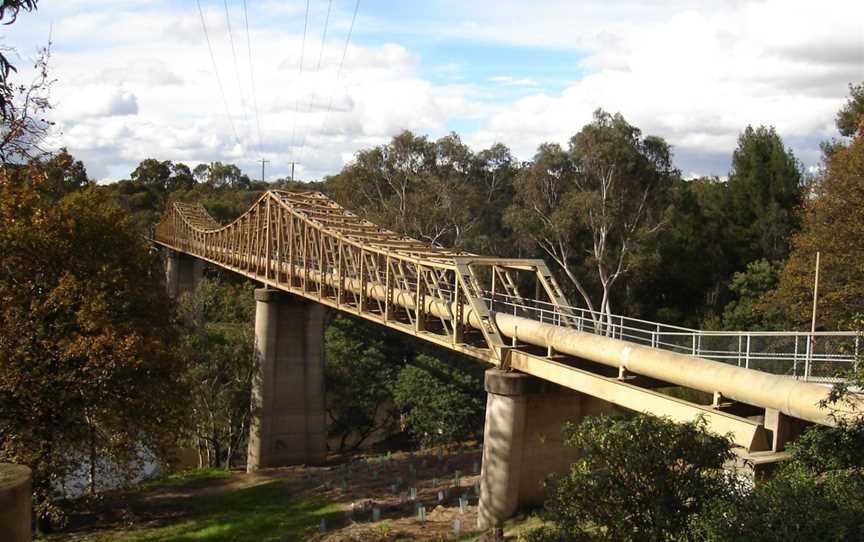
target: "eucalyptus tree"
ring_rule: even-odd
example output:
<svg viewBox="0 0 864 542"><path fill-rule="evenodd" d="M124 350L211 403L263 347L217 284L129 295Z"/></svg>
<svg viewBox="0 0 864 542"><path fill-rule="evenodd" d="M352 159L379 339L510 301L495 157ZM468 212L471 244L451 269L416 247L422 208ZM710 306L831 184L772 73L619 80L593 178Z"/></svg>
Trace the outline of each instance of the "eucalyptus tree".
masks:
<svg viewBox="0 0 864 542"><path fill-rule="evenodd" d="M454 132L435 141L404 131L393 138L389 143L360 151L340 173L327 179L325 187L337 201L377 224L436 245L482 251L499 246L493 241L506 235L501 226L502 209L506 206L515 171L512 154L501 144L475 154Z"/></svg>
<svg viewBox="0 0 864 542"><path fill-rule="evenodd" d="M613 310L613 288L631 268L638 254L663 225L664 201L663 194L678 173L672 165L670 147L664 140L651 136L643 137L639 129L631 125L620 115L597 110L592 121L571 138L567 150L556 144L542 144L532 163L522 170L515 184L515 201L507 213L507 223L518 234L538 247L550 258L576 289L588 308L601 319L610 317Z"/></svg>

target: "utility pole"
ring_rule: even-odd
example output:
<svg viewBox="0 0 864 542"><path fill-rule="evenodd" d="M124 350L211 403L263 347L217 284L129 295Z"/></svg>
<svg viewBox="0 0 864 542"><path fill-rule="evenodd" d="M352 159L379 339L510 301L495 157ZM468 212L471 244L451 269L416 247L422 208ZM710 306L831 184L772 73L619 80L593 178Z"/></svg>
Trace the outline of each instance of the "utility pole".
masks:
<svg viewBox="0 0 864 542"><path fill-rule="evenodd" d="M265 164L269 164L269 160L262 159L260 160L261 164L261 170L262 172L261 177L263 183L265 180Z"/></svg>
<svg viewBox="0 0 864 542"><path fill-rule="evenodd" d="M291 172L290 179L293 183L294 179L294 176L295 162L291 161L293 162L290 162L291 166Z"/></svg>
<svg viewBox="0 0 864 542"><path fill-rule="evenodd" d="M812 370L812 358L814 357L816 344L815 333L817 311L820 259L820 252L816 251L816 257L813 295L813 302L809 351L809 358L807 366L805 366L805 380L808 379Z"/></svg>

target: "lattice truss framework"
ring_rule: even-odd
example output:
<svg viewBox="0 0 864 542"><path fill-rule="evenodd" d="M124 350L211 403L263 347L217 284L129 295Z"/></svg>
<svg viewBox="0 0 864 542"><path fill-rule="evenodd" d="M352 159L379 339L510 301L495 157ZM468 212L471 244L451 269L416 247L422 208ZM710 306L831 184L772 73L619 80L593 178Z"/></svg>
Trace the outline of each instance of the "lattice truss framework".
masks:
<svg viewBox="0 0 864 542"><path fill-rule="evenodd" d="M712 405L697 404L664 394L665 381L630 373L622 364L614 368L606 358L618 351L612 342L584 357L560 354L551 347L558 332L579 334L578 322L543 260L487 257L436 247L382 228L351 213L318 192L267 191L241 217L227 225L219 225L200 204L174 203L155 227L153 239L157 244L194 256L276 288L367 319L500 366L517 370L581 393L599 397L625 408L680 421L706 420L713 432L731 435L734 443L750 453L772 449L773 444L763 422L741 416L751 411L764 414L759 398L751 404L720 401L716 389ZM544 323L510 314L506 307L530 307L537 302L555 305L555 320ZM506 344L498 325L507 322L507 337L532 337L525 342ZM723 382L698 388L709 393ZM519 333L518 325L525 325L528 333ZM628 345L620 355L630 356ZM737 380L732 383L722 388L732 390ZM563 342L572 351L575 343ZM541 332L542 340L529 331ZM683 380L681 374L668 381ZM595 344L586 336L586 344Z"/></svg>
<svg viewBox="0 0 864 542"><path fill-rule="evenodd" d="M200 204L174 203L155 227L154 241L224 267L271 286L362 317L498 365L507 365L510 345L506 344L489 310L495 299L538 300L553 304L566 316L569 304L545 263L538 259L508 259L482 256L436 247L379 227L338 205L320 192L267 191L243 216L224 226L219 225ZM522 290L533 289L527 299Z"/></svg>

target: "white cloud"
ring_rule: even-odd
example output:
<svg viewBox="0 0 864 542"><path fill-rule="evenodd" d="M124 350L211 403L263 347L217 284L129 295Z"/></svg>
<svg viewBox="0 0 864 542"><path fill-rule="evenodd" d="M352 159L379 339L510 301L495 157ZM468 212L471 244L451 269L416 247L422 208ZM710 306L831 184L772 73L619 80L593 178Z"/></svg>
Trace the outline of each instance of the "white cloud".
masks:
<svg viewBox="0 0 864 542"><path fill-rule="evenodd" d="M739 132L748 124L772 124L785 139L807 144L796 148L799 156L810 162L818 159L817 141L834 134L833 117L847 94L847 83L864 80L864 5L859 2L834 2L830 8L821 3L768 0L764 2L717 2L692 10L673 6L655 10L653 17L639 21L640 7L619 19L609 20L596 16L579 19L565 32L553 19L519 20L524 30L512 39L521 43L533 36L536 45L563 44L588 50L583 64L590 73L567 87L559 96L548 96L540 94L523 99L495 114L485 128L468 139L479 146L500 138L511 143L522 157L529 157L540 142L548 140L563 142L589 120L596 107L619 112L645 132L665 137L688 168L702 166L722 155L728 160ZM496 36L515 36L494 25ZM506 17L507 9L497 9L499 17ZM481 25L479 32L484 33L491 25ZM592 45L592 36L602 37Z"/></svg>
<svg viewBox="0 0 864 542"><path fill-rule="evenodd" d="M261 156L272 161L269 176L288 173L288 161L300 161L299 176L310 179L337 171L359 149L383 142L402 129L441 134L452 121L470 120L482 127L462 135L477 148L501 139L527 160L543 140L564 142L587 122L596 107L619 112L645 132L662 136L674 145L679 164L686 172L725 174L738 133L748 124L772 124L808 164L818 160L818 141L833 135L833 115L845 99L848 82L864 80L864 4L854 0L832 2L712 0L696 4L682 0L569 1L549 0L529 5L520 0L438 0L424 6L429 15L399 21L361 12L341 77L336 78L353 3L335 3L323 55L319 50L325 3L313 4L302 76L299 67L305 2L267 1L250 8L254 70L261 135L260 150L242 15L237 2L230 5L239 74L228 39L225 11L220 2L204 2L205 15L228 108L226 113L194 4L152 0L73 0L55 5L47 3L14 25L8 41L16 44L14 32L40 44L53 21L56 118L62 131L57 143L67 145L97 177L131 171L143 157L189 161L229 160L256 176L255 160ZM543 73L504 70L472 79L475 66L461 58L423 58L412 45L423 40L471 49L476 43L517 47L527 47L540 58L548 48L572 53L574 70L561 91L550 91ZM523 97L505 102L493 96L495 87L505 87Z"/></svg>
<svg viewBox="0 0 864 542"><path fill-rule="evenodd" d="M92 118L98 118L133 115L137 115L139 111L138 100L134 93L115 86L102 84L94 84L90 85L79 86L72 89L61 86L55 94L54 100L65 105L58 109L54 116L62 120L84 120Z"/></svg>
<svg viewBox="0 0 864 542"><path fill-rule="evenodd" d="M489 81L508 86L519 86L536 87L540 85L536 80L529 78L522 78L510 76L493 76L488 78Z"/></svg>

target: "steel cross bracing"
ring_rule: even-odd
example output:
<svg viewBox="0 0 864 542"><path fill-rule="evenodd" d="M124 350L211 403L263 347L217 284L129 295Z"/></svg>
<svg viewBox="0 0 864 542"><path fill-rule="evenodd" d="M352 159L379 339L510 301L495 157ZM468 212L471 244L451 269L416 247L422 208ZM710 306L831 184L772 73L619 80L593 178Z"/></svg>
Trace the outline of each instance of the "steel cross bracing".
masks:
<svg viewBox="0 0 864 542"><path fill-rule="evenodd" d="M276 288L373 321L504 368L517 369L558 384L603 398L630 409L689 420L702 415L716 432L731 433L736 443L748 450L766 449L767 436L761 423L723 411L730 398L750 406L779 409L794 417L825 423L826 418L809 404L809 395L820 396L824 389L744 368L739 347L737 359L742 368L703 359L714 351L702 347L704 337L700 336L689 356L668 352L661 363L638 361L657 358L658 348L677 349L681 335L689 341L695 331L617 317L603 319L570 305L543 260L486 257L437 247L391 232L357 216L318 192L267 191L237 220L221 227L200 205L173 203L155 228L153 240L160 245L194 256ZM711 405L700 405L666 396L651 389L663 381L715 394ZM789 408L790 396L804 402L804 408ZM752 390L739 385L742 375L753 382ZM631 355L638 349L642 357Z"/></svg>
<svg viewBox="0 0 864 542"><path fill-rule="evenodd" d="M489 311L488 292L514 299L522 299L514 273L533 274L546 295L545 300L557 308L567 303L543 260L517 260L482 257L432 246L382 228L351 213L318 192L268 191L238 220L224 226L219 226L200 205L176 203L156 226L154 238L159 243L236 271L272 286L387 325L498 365L506 361L506 345ZM479 324L476 329L469 324L476 320Z"/></svg>

